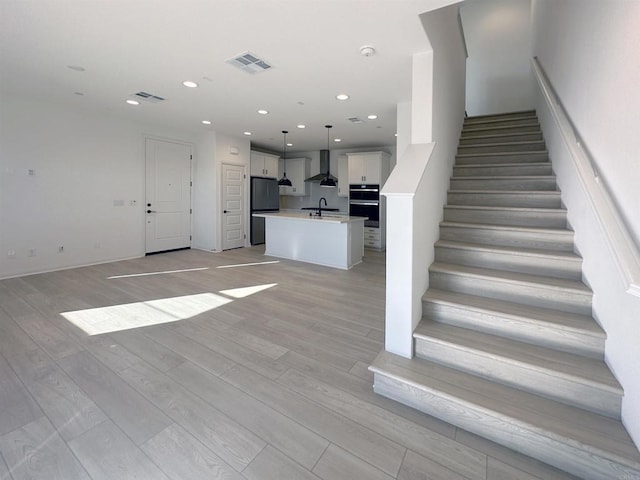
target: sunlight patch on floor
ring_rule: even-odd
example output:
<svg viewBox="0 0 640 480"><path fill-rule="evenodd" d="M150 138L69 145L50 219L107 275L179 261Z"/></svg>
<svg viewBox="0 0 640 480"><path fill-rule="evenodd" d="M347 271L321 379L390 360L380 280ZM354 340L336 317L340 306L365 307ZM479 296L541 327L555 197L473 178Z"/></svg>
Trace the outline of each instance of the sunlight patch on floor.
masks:
<svg viewBox="0 0 640 480"><path fill-rule="evenodd" d="M220 291L219 293L236 298L243 298L273 287L277 285L277 282L272 284L268 284L237 288L225 290Z"/></svg>
<svg viewBox="0 0 640 480"><path fill-rule="evenodd" d="M136 277L168 274L188 272L207 270L210 268L208 267L202 267L198 268L187 269L166 271L153 272L139 273L114 276L107 277L107 279L115 279Z"/></svg>
<svg viewBox="0 0 640 480"><path fill-rule="evenodd" d="M202 293L192 295L110 306L61 313L62 316L84 331L89 335L95 335L148 326L173 322L190 318L226 304L234 300L212 293Z"/></svg>
<svg viewBox="0 0 640 480"><path fill-rule="evenodd" d="M225 265L219 266L215 268L221 269L219 268L230 268L241 267L250 266L263 265L281 263L278 261L266 261L264 262L258 262L241 264Z"/></svg>

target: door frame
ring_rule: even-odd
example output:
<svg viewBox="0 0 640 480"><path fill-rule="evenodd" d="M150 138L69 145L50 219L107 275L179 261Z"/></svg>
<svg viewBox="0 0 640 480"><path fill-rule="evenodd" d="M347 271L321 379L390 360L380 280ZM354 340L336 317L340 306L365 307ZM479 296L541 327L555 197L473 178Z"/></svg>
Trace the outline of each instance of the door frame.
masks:
<svg viewBox="0 0 640 480"><path fill-rule="evenodd" d="M146 201L147 195L146 172L146 146L147 140L153 140L177 144L189 147L190 151L190 196L189 194L190 204L189 231L190 240L189 243L189 248L193 248L193 229L194 217L193 213L194 209L194 184L193 174L194 170L195 150L194 143L173 138L160 136L151 134L143 134L141 151L142 161L142 173L141 177L143 197L140 201L141 229L142 241L142 256L146 255L147 251L146 232Z"/></svg>
<svg viewBox="0 0 640 480"><path fill-rule="evenodd" d="M222 252L223 242L223 195L224 189L223 166L226 165L243 168L243 183L244 187L243 204L242 220L244 231L244 247L250 246L248 234L249 228L250 212L247 211L250 207L249 200L249 184L248 165L244 163L231 161L222 161L219 166L218 175L219 179L218 186L218 195L217 202L218 206L217 225L217 236L218 251Z"/></svg>

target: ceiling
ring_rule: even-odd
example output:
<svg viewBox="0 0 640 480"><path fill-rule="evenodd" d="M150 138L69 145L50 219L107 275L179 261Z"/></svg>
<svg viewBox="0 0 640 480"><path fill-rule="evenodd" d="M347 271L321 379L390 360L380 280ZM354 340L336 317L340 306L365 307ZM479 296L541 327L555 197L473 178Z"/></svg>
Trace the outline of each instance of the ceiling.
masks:
<svg viewBox="0 0 640 480"><path fill-rule="evenodd" d="M251 145L280 152L282 148L282 130L288 130L293 151L315 150L327 147L326 124L332 124L331 138L341 138L340 149L395 144L396 104L410 100L412 54L430 49L418 15L453 1L449 0L43 0L0 0L0 93L54 103L194 134L208 130L234 135L250 132ZM272 69L251 75L231 65L226 61L247 51L272 64ZM141 102L135 107L124 102L141 90L167 99L160 103ZM364 45L372 45L377 53L366 58L359 51ZM197 88L186 88L181 82L189 80L200 84ZM351 96L344 102L334 98L342 92ZM257 114L258 108L270 111L268 115ZM362 123L351 123L350 117L360 118ZM379 117L373 120L366 118L373 113Z"/></svg>

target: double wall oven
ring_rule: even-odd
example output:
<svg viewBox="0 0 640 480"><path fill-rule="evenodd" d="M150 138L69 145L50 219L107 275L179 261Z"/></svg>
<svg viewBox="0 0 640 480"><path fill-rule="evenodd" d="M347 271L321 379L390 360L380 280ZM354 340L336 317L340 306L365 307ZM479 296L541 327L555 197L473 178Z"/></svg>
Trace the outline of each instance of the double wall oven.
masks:
<svg viewBox="0 0 640 480"><path fill-rule="evenodd" d="M379 227L380 217L380 186L376 184L351 184L349 188L349 215L356 216L368 217L364 224L367 227Z"/></svg>

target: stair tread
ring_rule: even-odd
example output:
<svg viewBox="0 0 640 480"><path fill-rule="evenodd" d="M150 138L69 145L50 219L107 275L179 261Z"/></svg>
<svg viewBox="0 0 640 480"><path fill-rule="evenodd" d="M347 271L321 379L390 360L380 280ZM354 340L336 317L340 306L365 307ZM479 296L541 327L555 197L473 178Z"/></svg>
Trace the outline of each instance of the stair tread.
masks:
<svg viewBox="0 0 640 480"><path fill-rule="evenodd" d="M450 189L447 193L455 194L459 193L470 194L503 194L532 195L561 196L561 192L558 190L485 190L463 189Z"/></svg>
<svg viewBox="0 0 640 480"><path fill-rule="evenodd" d="M530 233L541 233L565 235L573 235L574 232L566 228L531 227L513 226L500 225L476 223L442 221L439 227L453 227L472 228L476 229L479 228L495 230L506 230Z"/></svg>
<svg viewBox="0 0 640 480"><path fill-rule="evenodd" d="M470 132L478 130L487 130L506 129L510 129L517 130L522 128L535 127L540 127L537 117L530 117L531 122L529 123L517 125L492 125L488 126L485 124L484 126L482 122L468 122L463 125L463 132Z"/></svg>
<svg viewBox="0 0 640 480"><path fill-rule="evenodd" d="M454 400L466 410L480 410L500 418L503 422L535 431L542 435L571 445L576 448L600 455L636 469L640 469L640 454L620 421L570 406L453 369L419 358L407 359L382 350L370 367L371 371L410 384L419 389L437 391Z"/></svg>
<svg viewBox="0 0 640 480"><path fill-rule="evenodd" d="M571 353L555 350L473 330L436 322L430 319L423 318L414 332L414 338L431 338L437 341L456 345L467 350L481 351L493 357L500 357L511 363L523 364L532 369L557 372L562 376L571 377L581 383L599 387L622 395L622 388L603 361Z"/></svg>
<svg viewBox="0 0 640 480"><path fill-rule="evenodd" d="M592 291L582 282L573 280L524 273L520 273L476 267L467 266L438 262L434 262L429 269L429 272L438 271L444 273L456 274L477 277L490 278L495 281L501 281L506 283L533 284L541 286L573 292L577 294L588 295L592 295Z"/></svg>
<svg viewBox="0 0 640 480"><path fill-rule="evenodd" d="M504 142L500 142L492 143L477 145L460 145L459 148L472 148L480 146L485 147L498 146L502 146L523 145L538 144L545 145L545 140L521 140L523 141Z"/></svg>
<svg viewBox="0 0 640 480"><path fill-rule="evenodd" d="M522 163L514 163L492 164L482 164L460 165L454 165L454 169L458 168L471 169L478 168L476 169L493 168L521 168L540 167L552 165L550 161L546 161L544 162L532 162L524 164Z"/></svg>
<svg viewBox="0 0 640 480"><path fill-rule="evenodd" d="M466 158L467 157L485 157L498 156L521 155L538 155L541 153L547 153L548 155L548 150L544 149L545 150L527 151L503 152L493 152L471 153L457 153L456 157Z"/></svg>
<svg viewBox="0 0 640 480"><path fill-rule="evenodd" d="M469 210L491 210L496 211L519 212L528 212L551 213L557 213L566 214L567 210L563 208L552 208L530 207L519 207L497 206L469 205L448 204L443 207L451 209L451 208Z"/></svg>
<svg viewBox="0 0 640 480"><path fill-rule="evenodd" d="M483 297L462 293L429 288L423 297L423 301L439 303L485 313L511 317L539 323L550 324L559 329L575 331L602 338L606 338L606 334L598 324L589 316L572 313L500 300L487 297Z"/></svg>
<svg viewBox="0 0 640 480"><path fill-rule="evenodd" d="M507 254L530 256L548 259L569 260L569 261L582 262L582 258L578 255L572 252L517 247L513 247L497 245L491 245L468 242L463 242L451 240L439 240L435 243L435 247L455 248L469 250L478 250L486 252L495 252Z"/></svg>
<svg viewBox="0 0 640 480"><path fill-rule="evenodd" d="M549 180L555 180L557 176L553 175L511 175L509 176L475 176L471 177L461 176L452 176L450 180L469 180L473 181L478 180L522 180L529 179L538 180L542 179Z"/></svg>

